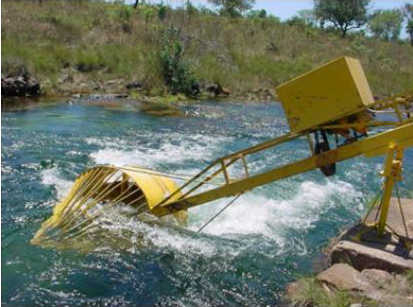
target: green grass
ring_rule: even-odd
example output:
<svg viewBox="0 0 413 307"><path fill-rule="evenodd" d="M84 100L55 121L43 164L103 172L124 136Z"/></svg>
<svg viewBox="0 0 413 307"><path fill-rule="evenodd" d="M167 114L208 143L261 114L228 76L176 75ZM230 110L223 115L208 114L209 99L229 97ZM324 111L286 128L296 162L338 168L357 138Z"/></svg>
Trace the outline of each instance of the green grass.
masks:
<svg viewBox="0 0 413 307"><path fill-rule="evenodd" d="M293 297L287 297L292 302L294 306L304 306L306 302L315 307L347 307L358 302L364 306L374 307L379 306L377 302L365 298L355 292L342 291L331 288L326 290L316 281L315 277L304 277L299 279L298 283L299 285L299 291L296 292Z"/></svg>
<svg viewBox="0 0 413 307"><path fill-rule="evenodd" d="M73 74L79 74L82 78L99 83L114 79L123 79L125 83L137 80L143 83L145 92L150 95L167 93L158 56L158 40L164 28L170 25L180 29L186 45L184 56L195 76L204 84L218 82L235 94L251 93L259 89L269 89L339 56L346 55L360 59L374 94L381 97L413 89L413 47L407 43L386 42L353 33L343 40L338 34L301 26L291 26L271 18L259 20L222 17L207 12L193 11L189 13L182 9L172 10L168 9L164 20L159 20L157 7L142 6L136 10L129 6L110 2L68 1L42 1L41 5L36 1L2 1L2 73L6 74L14 62L22 63L43 82L51 83L51 92L60 86L57 81L71 69Z"/></svg>
<svg viewBox="0 0 413 307"><path fill-rule="evenodd" d="M409 270L406 274L406 276L410 285L412 288L413 290L413 269L411 270Z"/></svg>

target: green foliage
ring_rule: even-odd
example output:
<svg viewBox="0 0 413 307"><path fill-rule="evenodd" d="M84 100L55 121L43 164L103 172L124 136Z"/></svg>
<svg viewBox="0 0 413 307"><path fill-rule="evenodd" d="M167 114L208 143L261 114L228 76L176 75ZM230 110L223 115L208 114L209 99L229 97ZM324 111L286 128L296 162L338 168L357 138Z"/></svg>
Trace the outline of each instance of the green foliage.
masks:
<svg viewBox="0 0 413 307"><path fill-rule="evenodd" d="M248 12L247 17L251 19L265 19L267 17L267 13L265 9L260 9L262 10L250 10L252 11Z"/></svg>
<svg viewBox="0 0 413 307"><path fill-rule="evenodd" d="M385 40L395 40L399 37L402 23L403 19L402 12L396 8L391 10L377 10L371 17L368 24L369 29L373 33L375 37L384 39Z"/></svg>
<svg viewBox="0 0 413 307"><path fill-rule="evenodd" d="M154 17L156 12L154 7L153 6L149 6L145 5L146 6L142 6L141 10L145 18L145 26L146 30L148 29L149 21Z"/></svg>
<svg viewBox="0 0 413 307"><path fill-rule="evenodd" d="M413 81L413 69L412 46L381 41L369 36L364 37L360 32L349 33L349 39L342 40L335 34L301 22L299 27L288 25L272 15L260 19L259 11L252 14L253 18L241 18L234 20L222 17L208 8L199 8L190 19L189 11L168 9L166 19L181 29L176 36L162 32L170 43L161 44L158 34L167 24L158 18L158 5L139 5L134 11L131 5L110 2L84 1L81 8L72 1L46 1L40 6L34 1L5 1L2 5L2 73L12 69L6 62L15 59L23 63L28 70L49 86L51 92L61 90L59 81L70 73L74 78L73 86L91 80L99 86L112 79L123 79L125 83L136 79L143 83L143 92L149 95L164 95L168 92L191 92L191 81L196 86L195 76L205 84L214 82L223 85L235 95L241 95L260 89L269 89L310 69L344 54L360 59L373 92L377 96L382 97L411 89ZM130 26L130 32L123 30L123 24ZM299 12L298 18L306 20ZM165 55L161 61L161 49ZM413 36L413 21L411 27Z"/></svg>
<svg viewBox="0 0 413 307"><path fill-rule="evenodd" d="M276 25L281 23L281 21L279 17L273 15L269 15L266 19L267 24L268 23L272 23L272 25Z"/></svg>
<svg viewBox="0 0 413 307"><path fill-rule="evenodd" d="M255 3L255 0L209 0L207 1L218 7L220 7L220 11L222 15L228 15L232 17L238 17L242 16L242 13L251 9Z"/></svg>
<svg viewBox="0 0 413 307"><path fill-rule="evenodd" d="M302 28L306 26L305 20L297 16L294 16L286 20L286 24L290 26L295 26L302 27Z"/></svg>
<svg viewBox="0 0 413 307"><path fill-rule="evenodd" d="M413 4L407 3L406 3L403 9L404 15L406 19L406 31L408 34L410 38L410 42L413 47Z"/></svg>
<svg viewBox="0 0 413 307"><path fill-rule="evenodd" d="M167 6L162 3L164 2L161 2L158 6L158 18L162 21L164 21L167 15Z"/></svg>
<svg viewBox="0 0 413 307"><path fill-rule="evenodd" d="M314 10L317 17L320 21L322 25L326 22L332 23L334 27L340 30L343 38L345 36L348 30L362 27L367 21L367 11L370 0L314 0Z"/></svg>
<svg viewBox="0 0 413 307"><path fill-rule="evenodd" d="M297 12L297 16L303 21L305 25L311 27L315 27L317 24L317 19L314 10L307 9L305 10L301 10Z"/></svg>
<svg viewBox="0 0 413 307"><path fill-rule="evenodd" d="M197 11L196 7L191 3L192 2L188 0L185 4L185 6L187 13L189 16L194 15L194 14L198 12Z"/></svg>
<svg viewBox="0 0 413 307"><path fill-rule="evenodd" d="M413 47L413 18L412 20L408 20L406 28L407 33L409 34L411 44Z"/></svg>
<svg viewBox="0 0 413 307"><path fill-rule="evenodd" d="M163 74L165 82L172 94L182 93L190 97L196 97L200 92L199 85L197 79L193 74L189 66L188 62L184 60L183 55L184 57L185 47L178 30L174 28L168 28L161 36L159 44L159 54L161 65L163 69Z"/></svg>
<svg viewBox="0 0 413 307"><path fill-rule="evenodd" d="M132 12L133 12L131 8L131 7L124 5L120 5L117 12L118 15L120 20L125 21L130 21Z"/></svg>
<svg viewBox="0 0 413 307"><path fill-rule="evenodd" d="M298 304L302 304L307 303L307 305L316 306L322 306L347 307L351 305L355 300L346 292L332 289L330 292L326 292L321 286L321 285L316 282L315 278L308 277L300 279L299 283L300 289L294 296L289 298L292 302Z"/></svg>

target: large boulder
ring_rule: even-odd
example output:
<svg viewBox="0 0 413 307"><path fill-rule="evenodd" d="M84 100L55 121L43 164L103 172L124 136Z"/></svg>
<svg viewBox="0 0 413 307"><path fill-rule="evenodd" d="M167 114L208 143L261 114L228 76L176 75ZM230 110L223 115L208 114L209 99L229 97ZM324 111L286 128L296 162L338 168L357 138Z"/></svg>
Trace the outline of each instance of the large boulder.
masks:
<svg viewBox="0 0 413 307"><path fill-rule="evenodd" d="M34 78L28 74L23 74L18 76L9 76L3 77L2 75L1 82L1 96L35 96L40 95L40 85L38 81Z"/></svg>
<svg viewBox="0 0 413 307"><path fill-rule="evenodd" d="M358 271L352 267L347 264L339 263L340 264L335 264L326 270L322 272L317 275L317 280L331 285L340 290L350 290L363 291L370 290L372 287L367 278Z"/></svg>

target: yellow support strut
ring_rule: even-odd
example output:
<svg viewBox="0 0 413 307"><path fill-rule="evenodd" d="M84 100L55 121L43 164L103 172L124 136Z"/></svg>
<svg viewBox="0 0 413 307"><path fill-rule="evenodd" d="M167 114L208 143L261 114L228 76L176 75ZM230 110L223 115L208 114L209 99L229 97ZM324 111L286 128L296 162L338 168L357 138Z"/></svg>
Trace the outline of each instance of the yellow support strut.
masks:
<svg viewBox="0 0 413 307"><path fill-rule="evenodd" d="M403 150L398 148L398 147L395 143L391 143L388 148L384 171L380 174L385 177L384 188L384 192L381 210L378 225L378 232L380 236L384 235L389 208L394 185L395 181L401 179L401 170L403 154ZM396 159L394 159L394 154L396 151Z"/></svg>
<svg viewBox="0 0 413 307"><path fill-rule="evenodd" d="M389 131L383 132L359 141L345 145L321 154L309 157L305 159L259 174L238 180L233 181L214 189L208 190L192 196L185 194L177 200L173 201L169 200L161 202L150 210L155 216L162 216L171 214L177 211L183 210L215 200L219 198L232 196L259 186L285 178L316 169L322 166L341 161L363 154L370 157L380 155L386 152L389 143L395 142L400 150L413 145L413 123L409 123Z"/></svg>

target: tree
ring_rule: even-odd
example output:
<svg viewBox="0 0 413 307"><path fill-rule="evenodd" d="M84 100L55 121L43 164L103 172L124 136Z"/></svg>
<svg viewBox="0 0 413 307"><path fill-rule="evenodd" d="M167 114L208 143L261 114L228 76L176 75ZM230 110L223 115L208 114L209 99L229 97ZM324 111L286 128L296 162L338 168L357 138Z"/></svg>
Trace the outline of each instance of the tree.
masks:
<svg viewBox="0 0 413 307"><path fill-rule="evenodd" d="M251 10L247 15L248 18L255 19L265 19L267 17L267 13L265 9L261 9L263 10Z"/></svg>
<svg viewBox="0 0 413 307"><path fill-rule="evenodd" d="M413 47L413 4L406 3L404 9L403 9L405 17L406 17L407 21L406 27L406 31L408 34L410 38L410 42Z"/></svg>
<svg viewBox="0 0 413 307"><path fill-rule="evenodd" d="M390 10L377 10L371 17L368 23L368 27L373 34L377 37L387 40L395 40L399 37L403 20L403 15L401 11L397 9Z"/></svg>
<svg viewBox="0 0 413 307"><path fill-rule="evenodd" d="M251 9L255 3L255 0L208 0L208 3L209 2L216 6L221 8L220 11L223 14L227 14L233 17L241 16L243 12L244 12Z"/></svg>
<svg viewBox="0 0 413 307"><path fill-rule="evenodd" d="M305 10L301 10L297 12L297 16L302 20L303 20L304 24L308 26L316 26L317 22L314 10L306 9Z"/></svg>
<svg viewBox="0 0 413 307"><path fill-rule="evenodd" d="M345 36L348 30L362 27L367 21L367 11L370 0L314 0L314 10L317 17L320 21L322 25L326 22L332 23L334 27L340 30L343 38Z"/></svg>

